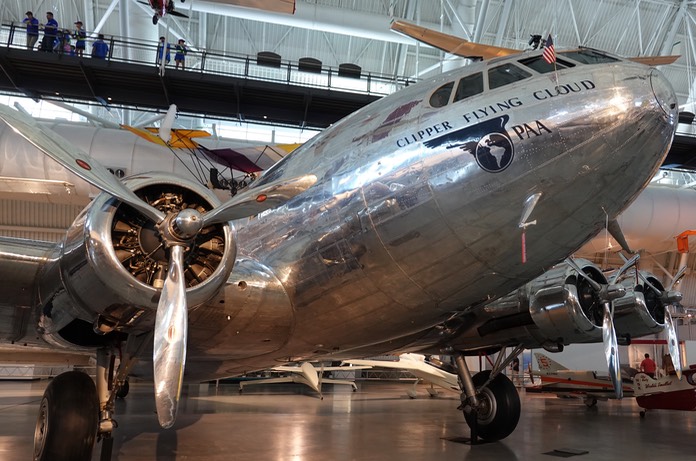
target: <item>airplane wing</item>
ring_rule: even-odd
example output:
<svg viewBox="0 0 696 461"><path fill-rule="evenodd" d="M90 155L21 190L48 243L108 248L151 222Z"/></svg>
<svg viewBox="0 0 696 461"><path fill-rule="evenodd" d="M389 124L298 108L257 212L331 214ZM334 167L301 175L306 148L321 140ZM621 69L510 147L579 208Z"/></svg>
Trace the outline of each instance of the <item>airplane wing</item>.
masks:
<svg viewBox="0 0 696 461"><path fill-rule="evenodd" d="M513 49L482 44L471 42L459 37L440 32L413 24L400 20L394 20L390 27L394 31L402 34L446 52L458 56L466 58L479 58L484 60L521 53L521 50ZM626 59L650 66L657 66L671 64L682 56L677 55L669 56L653 56L631 57Z"/></svg>
<svg viewBox="0 0 696 461"><path fill-rule="evenodd" d="M378 367L407 370L419 379L432 383L449 390L459 391L460 387L457 375L445 371L427 363L423 360L419 360L408 357L404 359L401 358L397 361L358 359L345 360L344 362L353 365Z"/></svg>
<svg viewBox="0 0 696 461"><path fill-rule="evenodd" d="M444 51L455 55L467 58L476 58L487 59L521 53L519 50L474 43L463 39L459 37L447 34L399 20L394 20L389 28L397 32L410 37Z"/></svg>
<svg viewBox="0 0 696 461"><path fill-rule="evenodd" d="M287 144L263 145L235 148L236 149L226 148L210 149L203 146L199 146L200 151L202 152L212 160L226 165L233 169L247 173L254 173L259 172L268 168L300 146L302 144L296 143L291 143Z"/></svg>
<svg viewBox="0 0 696 461"><path fill-rule="evenodd" d="M208 132L203 130L177 129L172 129L169 142L164 141L158 134L160 129L154 127L142 128L122 124L120 127L148 141L156 144L173 148L187 148L191 149L198 148L199 144L192 139L194 138L209 137L212 135Z"/></svg>
<svg viewBox="0 0 696 461"><path fill-rule="evenodd" d="M293 14L295 11L295 0L208 0L214 3L219 3L263 10L280 13Z"/></svg>

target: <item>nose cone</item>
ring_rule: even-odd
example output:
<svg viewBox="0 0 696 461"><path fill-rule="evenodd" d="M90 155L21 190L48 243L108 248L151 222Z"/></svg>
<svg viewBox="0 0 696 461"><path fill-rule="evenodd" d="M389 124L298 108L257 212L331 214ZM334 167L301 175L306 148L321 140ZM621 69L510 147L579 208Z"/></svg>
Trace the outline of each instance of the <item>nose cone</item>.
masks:
<svg viewBox="0 0 696 461"><path fill-rule="evenodd" d="M678 107L676 95L671 85L660 71L656 69L652 69L650 75L650 79L652 90L657 101L664 112L670 117L672 121L675 121L678 114Z"/></svg>

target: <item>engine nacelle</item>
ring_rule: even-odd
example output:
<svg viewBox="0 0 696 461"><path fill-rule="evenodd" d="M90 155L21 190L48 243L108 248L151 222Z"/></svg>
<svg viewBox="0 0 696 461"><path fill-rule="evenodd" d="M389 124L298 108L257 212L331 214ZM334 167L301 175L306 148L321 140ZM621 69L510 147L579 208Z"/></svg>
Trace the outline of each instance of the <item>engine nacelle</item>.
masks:
<svg viewBox="0 0 696 461"><path fill-rule="evenodd" d="M617 336L637 337L661 332L665 325L665 307L657 293L640 278L636 281L635 271L629 271L618 281L625 287L627 292L625 296L614 301L615 313L614 317ZM652 273L641 271L644 277L657 289L664 292L664 287Z"/></svg>
<svg viewBox="0 0 696 461"><path fill-rule="evenodd" d="M453 332L448 342L457 348L465 350L474 350L482 343L504 346L522 344L527 348L542 347L554 351L572 343L601 342L604 311L604 305L598 292L584 277L578 275L575 269L566 263L561 263L517 290L485 306L482 314L470 314L447 321L456 328L444 326L443 330ZM655 291L642 282L635 284L635 272L630 271L618 281L626 290L626 295L614 301L615 327L620 340L658 332L664 327L665 307ZM597 266L586 260L576 259L576 264L593 280L603 286L607 285L607 279ZM644 273L652 285L664 292L662 285L652 274Z"/></svg>
<svg viewBox="0 0 696 461"><path fill-rule="evenodd" d="M48 341L88 346L99 344L105 334L118 330L141 331L151 330L168 264L168 250L163 247L154 224L130 207L104 193L98 196L77 218L68 231L60 251L45 267L40 282L38 297L42 311L39 321L40 331ZM186 253L185 260L188 308L194 308L213 298L226 282L235 262L236 248L233 228L220 224L204 229L196 238ZM186 208L195 208L201 212L211 209L221 203L213 193L199 184L167 174L138 175L127 179L123 182L145 201L164 212L174 212Z"/></svg>

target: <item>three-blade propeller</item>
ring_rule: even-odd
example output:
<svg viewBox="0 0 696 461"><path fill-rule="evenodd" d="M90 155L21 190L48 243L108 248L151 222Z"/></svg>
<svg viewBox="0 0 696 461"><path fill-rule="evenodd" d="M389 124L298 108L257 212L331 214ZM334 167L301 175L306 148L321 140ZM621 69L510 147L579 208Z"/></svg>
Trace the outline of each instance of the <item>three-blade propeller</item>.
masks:
<svg viewBox="0 0 696 461"><path fill-rule="evenodd" d="M201 231L208 226L255 215L268 209L280 206L312 186L317 180L316 176L310 174L288 179L284 179L248 189L214 209L202 214L193 209L185 209L167 214L145 202L123 184L104 167L54 132L42 128L30 117L0 104L0 118L25 139L73 173L102 191L129 205L156 224L162 245L170 252L167 273L156 312L153 354L156 405L160 424L166 428L174 425L184 372L188 327L185 270L185 254Z"/></svg>
<svg viewBox="0 0 696 461"><path fill-rule="evenodd" d="M592 287L603 305L603 312L602 333L605 356L610 376L617 400L623 398L623 390L618 349L618 340L614 324L614 306L613 301L624 296L626 292L625 288L621 285L616 283L621 275L639 259L639 255L635 254L631 259L627 260L621 268L613 274L608 284L601 284L590 277L570 258L566 259L566 262L577 271L579 275L585 279Z"/></svg>
<svg viewBox="0 0 696 461"><path fill-rule="evenodd" d="M670 310L671 306L682 299L682 293L673 290L674 285L682 278L688 266L682 266L681 268L673 278L667 289L664 292L656 287L638 270L638 274L644 284L654 291L664 306L665 316L665 329L667 337L668 348L675 372L680 381L682 376L680 351L676 329ZM623 260L625 260L624 256L620 254Z"/></svg>

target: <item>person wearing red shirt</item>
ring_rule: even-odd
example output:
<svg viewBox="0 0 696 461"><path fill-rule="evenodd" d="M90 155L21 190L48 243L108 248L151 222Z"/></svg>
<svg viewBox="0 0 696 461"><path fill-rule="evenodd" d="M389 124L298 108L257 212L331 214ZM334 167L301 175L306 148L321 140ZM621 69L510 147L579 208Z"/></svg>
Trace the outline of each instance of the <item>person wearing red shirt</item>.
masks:
<svg viewBox="0 0 696 461"><path fill-rule="evenodd" d="M640 366L640 370L652 378L655 378L656 366L655 362L651 358L647 352L643 361L641 362Z"/></svg>

